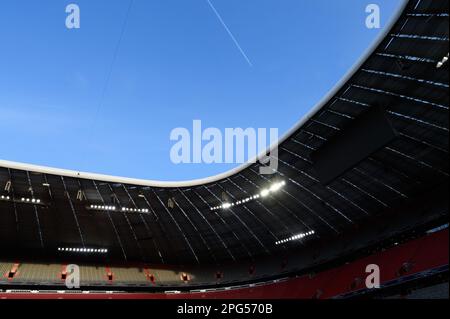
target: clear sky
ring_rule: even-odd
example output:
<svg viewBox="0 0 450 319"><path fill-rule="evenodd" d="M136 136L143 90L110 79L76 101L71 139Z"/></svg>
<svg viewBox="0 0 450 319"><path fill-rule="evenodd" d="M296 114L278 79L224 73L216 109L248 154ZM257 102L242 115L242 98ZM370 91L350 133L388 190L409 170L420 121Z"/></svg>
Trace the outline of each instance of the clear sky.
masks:
<svg viewBox="0 0 450 319"><path fill-rule="evenodd" d="M351 67L375 39L380 30L366 29L366 5L373 3L380 5L383 28L400 5L399 0L210 0L216 13L206 0L133 0L130 8L130 0L2 0L0 6L0 134L1 138L0 159L92 172L157 180L185 180L210 176L226 171L238 164L173 164L170 159L170 150L174 143L169 138L171 130L177 127L191 128L193 119L201 119L204 127L278 128L281 134L287 131L321 99ZM81 29L67 30L65 7L72 2L78 4L81 11ZM235 42L217 16L216 12L233 35Z"/></svg>

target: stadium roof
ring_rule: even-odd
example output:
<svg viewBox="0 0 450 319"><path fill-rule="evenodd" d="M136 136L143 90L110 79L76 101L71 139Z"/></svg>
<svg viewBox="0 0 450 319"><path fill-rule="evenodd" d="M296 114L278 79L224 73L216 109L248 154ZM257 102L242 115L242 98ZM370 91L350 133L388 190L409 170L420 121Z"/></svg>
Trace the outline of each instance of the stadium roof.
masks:
<svg viewBox="0 0 450 319"><path fill-rule="evenodd" d="M448 184L449 98L448 62L444 63L449 51L449 3L445 1L416 0L407 1L381 36L341 82L279 142L279 169L272 175L262 175L259 171L261 164L248 164L227 173L203 180L179 183L170 183L129 179L47 168L4 161L0 161L0 233L0 246L12 250L43 252L57 252L59 248L107 248L109 255L117 259L162 263L216 263L273 254L298 248L319 236L324 238L345 232L367 222L369 218L408 202L422 193Z"/></svg>

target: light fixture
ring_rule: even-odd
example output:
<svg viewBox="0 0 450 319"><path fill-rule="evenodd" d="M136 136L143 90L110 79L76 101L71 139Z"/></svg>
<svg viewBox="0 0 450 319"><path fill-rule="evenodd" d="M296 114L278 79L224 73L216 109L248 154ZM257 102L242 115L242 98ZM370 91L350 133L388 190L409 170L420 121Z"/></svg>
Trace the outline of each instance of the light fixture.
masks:
<svg viewBox="0 0 450 319"><path fill-rule="evenodd" d="M82 201L87 199L85 192L80 188L77 193L76 199L79 201Z"/></svg>
<svg viewBox="0 0 450 319"><path fill-rule="evenodd" d="M267 197L270 193L270 190L268 189L263 189L260 194L262 198L263 197Z"/></svg>
<svg viewBox="0 0 450 319"><path fill-rule="evenodd" d="M253 200L259 199L260 198L264 198L273 193L275 193L280 190L280 189L286 185L286 181L283 181L272 184L269 188L262 189L260 193L246 198L244 198L232 203L228 202L224 203L221 205L213 207L210 208L211 211L216 211L222 209L228 209L235 206L245 204Z"/></svg>
<svg viewBox="0 0 450 319"><path fill-rule="evenodd" d="M448 54L442 58L442 60L437 63L436 68L438 68L438 69L443 67L448 61L449 57L449 54Z"/></svg>
<svg viewBox="0 0 450 319"><path fill-rule="evenodd" d="M32 198L28 198L22 197L21 200L21 202L28 203L36 204L40 204L41 202L41 200L39 199Z"/></svg>
<svg viewBox="0 0 450 319"><path fill-rule="evenodd" d="M133 208L123 207L119 209L115 206L101 205L91 205L87 208L91 210L106 211L117 211L128 212L145 213L149 213L149 209L145 209Z"/></svg>
<svg viewBox="0 0 450 319"><path fill-rule="evenodd" d="M232 205L231 203L226 203L222 205L223 209L227 209L233 206Z"/></svg>
<svg viewBox="0 0 450 319"><path fill-rule="evenodd" d="M122 207L121 211L122 210L124 212L132 212L143 213L147 213L150 211L147 209L142 209L132 208Z"/></svg>
<svg viewBox="0 0 450 319"><path fill-rule="evenodd" d="M62 247L58 247L57 250L62 252L66 252L85 253L90 254L94 253L99 254L97 253L104 254L108 253L108 249L102 248L85 248L87 247L80 248Z"/></svg>
<svg viewBox="0 0 450 319"><path fill-rule="evenodd" d="M114 206L98 205L90 205L90 209L94 210L107 211L115 211L116 209L116 207Z"/></svg>
<svg viewBox="0 0 450 319"><path fill-rule="evenodd" d="M307 237L311 236L315 234L315 231L313 230L310 231L305 233L301 233L290 237L282 240L277 241L275 244L278 245L284 244L288 242L300 240L306 237Z"/></svg>
<svg viewBox="0 0 450 319"><path fill-rule="evenodd" d="M6 182L5 186L4 191L9 192L10 192L12 185L12 184L11 180L10 180Z"/></svg>

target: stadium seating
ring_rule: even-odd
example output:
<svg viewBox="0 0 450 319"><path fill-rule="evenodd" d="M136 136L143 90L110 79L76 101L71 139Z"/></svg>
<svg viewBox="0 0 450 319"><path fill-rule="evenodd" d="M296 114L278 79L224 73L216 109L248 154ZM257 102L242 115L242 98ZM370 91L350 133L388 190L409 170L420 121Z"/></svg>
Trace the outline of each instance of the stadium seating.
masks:
<svg viewBox="0 0 450 319"><path fill-rule="evenodd" d="M14 281L35 282L47 282L51 283L56 282L61 280L59 275L61 271L61 265L53 264L43 264L27 263L23 263L25 264L20 264L17 275L14 279Z"/></svg>
<svg viewBox="0 0 450 319"><path fill-rule="evenodd" d="M339 296L344 296L352 292L365 290L366 266L370 264L380 265L381 273L381 283L387 285L393 281L413 275L446 266L448 271L448 228L418 239L407 242L354 261L316 273L312 272L293 278L276 282L267 282L228 289L217 289L208 293L208 298L291 298L314 299L333 298ZM134 286L146 285L172 288L193 285L208 285L217 283L216 272L207 267L197 268L193 272L167 267L133 267L80 265L81 279L81 286L85 287L109 284L113 287ZM64 285L61 279L62 265L54 264L20 263L15 277L11 280L7 279L9 271L17 264L9 262L0 262L0 269L3 275L2 282L7 283L53 284ZM238 284L244 279L249 279L248 268L242 267L223 268L224 276L233 276L222 281ZM203 291L197 293L170 295L164 297L171 298L201 298L206 295ZM280 272L281 266L272 264L273 268L268 268L262 272L264 277L272 273ZM255 275L261 269L254 267ZM149 275L154 276L154 282L150 281ZM185 282L182 274L189 278ZM108 273L112 274L112 278L108 278ZM154 298L159 295L153 294Z"/></svg>
<svg viewBox="0 0 450 319"><path fill-rule="evenodd" d="M80 274L81 282L86 284L103 283L108 282L106 270L104 266L87 266L81 265L80 268Z"/></svg>
<svg viewBox="0 0 450 319"><path fill-rule="evenodd" d="M9 271L10 271L13 265L13 263L4 262L0 262L0 281L5 280L7 279Z"/></svg>

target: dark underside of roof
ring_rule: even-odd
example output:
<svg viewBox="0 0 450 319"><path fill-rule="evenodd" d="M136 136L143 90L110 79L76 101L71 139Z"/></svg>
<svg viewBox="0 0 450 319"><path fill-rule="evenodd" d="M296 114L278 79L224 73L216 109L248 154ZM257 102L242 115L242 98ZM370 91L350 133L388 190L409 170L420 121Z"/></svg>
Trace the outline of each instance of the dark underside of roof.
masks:
<svg viewBox="0 0 450 319"><path fill-rule="evenodd" d="M0 201L0 258L15 252L46 254L56 254L58 247L76 247L109 248L108 257L115 260L141 261L150 263L203 264L247 259L298 249L318 237L331 239L379 216L389 223L389 211L406 205L423 194L448 187L449 100L448 89L449 84L448 63L440 68L435 67L449 51L449 1L415 0L409 3L398 21L381 44L349 81L320 111L279 146L279 167L275 175L260 175L258 163L222 181L190 188L168 189L118 184L37 173L0 167L0 195L9 196L11 200ZM396 137L361 160L326 184L321 183L315 169L314 154L333 142L367 111L374 107L381 109L396 132ZM211 211L211 207L256 194L273 181L286 180L286 186L276 194L225 210ZM116 205L124 207L148 209L149 213L115 212L88 210L89 205ZM275 242L313 229L316 235L304 240L275 246ZM36 205L22 202L20 198L39 198L43 202ZM346 157L346 151L330 159L330 166ZM76 198L81 189L85 197L81 201ZM9 192L2 189L11 180ZM409 220L405 211L405 224Z"/></svg>

